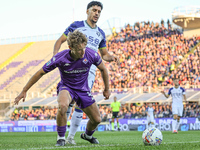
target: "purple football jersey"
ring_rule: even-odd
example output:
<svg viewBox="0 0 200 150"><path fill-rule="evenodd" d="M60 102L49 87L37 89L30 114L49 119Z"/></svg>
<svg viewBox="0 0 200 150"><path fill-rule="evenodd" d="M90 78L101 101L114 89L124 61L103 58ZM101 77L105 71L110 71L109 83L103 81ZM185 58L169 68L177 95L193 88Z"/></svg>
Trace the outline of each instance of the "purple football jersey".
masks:
<svg viewBox="0 0 200 150"><path fill-rule="evenodd" d="M62 51L58 53L49 61L43 66L43 69L46 73L51 71L55 69L57 67L59 68L61 79L60 83L72 89L83 91L90 91L89 87L88 86L88 76L91 65L93 64L96 66L98 66L102 61L102 60L98 53L86 47L84 57L75 61L71 58L69 49L65 50Z"/></svg>

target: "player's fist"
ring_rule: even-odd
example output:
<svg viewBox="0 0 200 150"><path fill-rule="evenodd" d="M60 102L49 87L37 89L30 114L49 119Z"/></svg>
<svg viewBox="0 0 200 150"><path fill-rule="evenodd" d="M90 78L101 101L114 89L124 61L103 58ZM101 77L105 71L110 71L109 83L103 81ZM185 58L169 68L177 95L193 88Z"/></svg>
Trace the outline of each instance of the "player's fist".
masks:
<svg viewBox="0 0 200 150"><path fill-rule="evenodd" d="M103 91L103 95L105 98L104 97L105 100L109 99L109 97L111 94L110 90L105 90Z"/></svg>

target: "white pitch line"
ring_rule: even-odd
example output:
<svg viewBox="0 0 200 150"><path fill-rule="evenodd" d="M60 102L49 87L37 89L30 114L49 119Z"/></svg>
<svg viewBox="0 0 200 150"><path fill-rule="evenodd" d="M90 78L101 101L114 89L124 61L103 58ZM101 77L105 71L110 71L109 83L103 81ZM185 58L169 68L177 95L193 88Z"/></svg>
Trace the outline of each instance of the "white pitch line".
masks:
<svg viewBox="0 0 200 150"><path fill-rule="evenodd" d="M11 150L33 150L48 149L59 149L74 148L82 148L86 147L84 148L93 147L100 147L115 146L123 146L123 144L108 144L106 145L90 145L92 146L88 145L73 146L54 147L47 147L35 148L21 149L8 149ZM161 143L161 145L164 144L170 144L185 143L185 144L192 143L200 143L200 141L191 141L189 142L167 142ZM142 144L126 144L126 146L140 145L144 145Z"/></svg>
<svg viewBox="0 0 200 150"><path fill-rule="evenodd" d="M168 144L181 143L187 143L185 144L190 143L200 143L200 141L192 141L188 142L166 142L168 143L164 142L163 144Z"/></svg>

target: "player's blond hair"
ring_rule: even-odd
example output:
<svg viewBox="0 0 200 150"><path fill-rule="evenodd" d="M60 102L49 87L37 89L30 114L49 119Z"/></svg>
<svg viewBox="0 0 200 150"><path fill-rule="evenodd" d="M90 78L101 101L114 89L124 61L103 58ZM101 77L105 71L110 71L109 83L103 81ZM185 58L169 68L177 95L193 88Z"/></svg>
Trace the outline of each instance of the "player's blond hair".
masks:
<svg viewBox="0 0 200 150"><path fill-rule="evenodd" d="M73 31L75 32L70 32L68 35L67 39L68 45L72 48L77 48L77 46L83 43L87 44L87 39L85 35L81 32L77 30Z"/></svg>

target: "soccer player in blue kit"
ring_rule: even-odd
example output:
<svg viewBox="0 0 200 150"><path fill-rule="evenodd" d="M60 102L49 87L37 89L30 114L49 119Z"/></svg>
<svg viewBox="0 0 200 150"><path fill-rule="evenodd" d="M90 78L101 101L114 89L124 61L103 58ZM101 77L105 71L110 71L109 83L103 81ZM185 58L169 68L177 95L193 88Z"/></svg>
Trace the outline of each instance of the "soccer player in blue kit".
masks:
<svg viewBox="0 0 200 150"><path fill-rule="evenodd" d="M110 95L109 85L109 81L108 72L101 58L98 53L91 49L86 47L87 39L85 35L76 29L75 31L68 34L67 43L68 41L69 48L58 53L49 61L38 71L32 76L25 86L22 91L15 99L14 103L17 105L22 98L24 102L25 100L27 91L44 75L49 72L57 68L58 68L60 72L61 80L58 84L57 89L58 97L57 102L58 100L58 107L59 107L56 119L57 121L57 129L58 137L57 142L55 146L64 146L66 143L65 137L67 120L67 116L66 114L69 104L75 101L78 106L84 111L89 118L86 129L85 133L81 133L81 138L90 142L94 144L99 144L98 140L92 136L97 126L101 121L100 114L98 107L93 97L90 92L90 88L89 87L87 78L92 64L96 66L101 72L105 87L103 93L105 99L108 99Z"/></svg>
<svg viewBox="0 0 200 150"><path fill-rule="evenodd" d="M54 51L53 53L54 55L59 51L61 44L65 42L69 33L75 31L73 30L78 30L84 34L85 34L88 39L87 46L85 46L97 52L99 48L102 59L108 62L114 61L118 63L119 65L119 61L118 57L110 55L107 50L106 46L106 42L105 35L104 31L97 26L96 24L100 16L103 7L102 3L101 3L97 1L91 1L87 6L87 12L86 10L87 16L87 20L81 21L76 21L69 26L66 30L56 42L54 47ZM74 112L72 116L71 123L68 136L66 140L68 144L76 144L74 140L74 137L81 122L83 114L82 110L76 107ZM92 65L90 69L89 75L88 78L88 84L91 91L95 78L96 70L96 66ZM73 107L72 103L69 107L67 114L69 116L71 112L71 108Z"/></svg>

